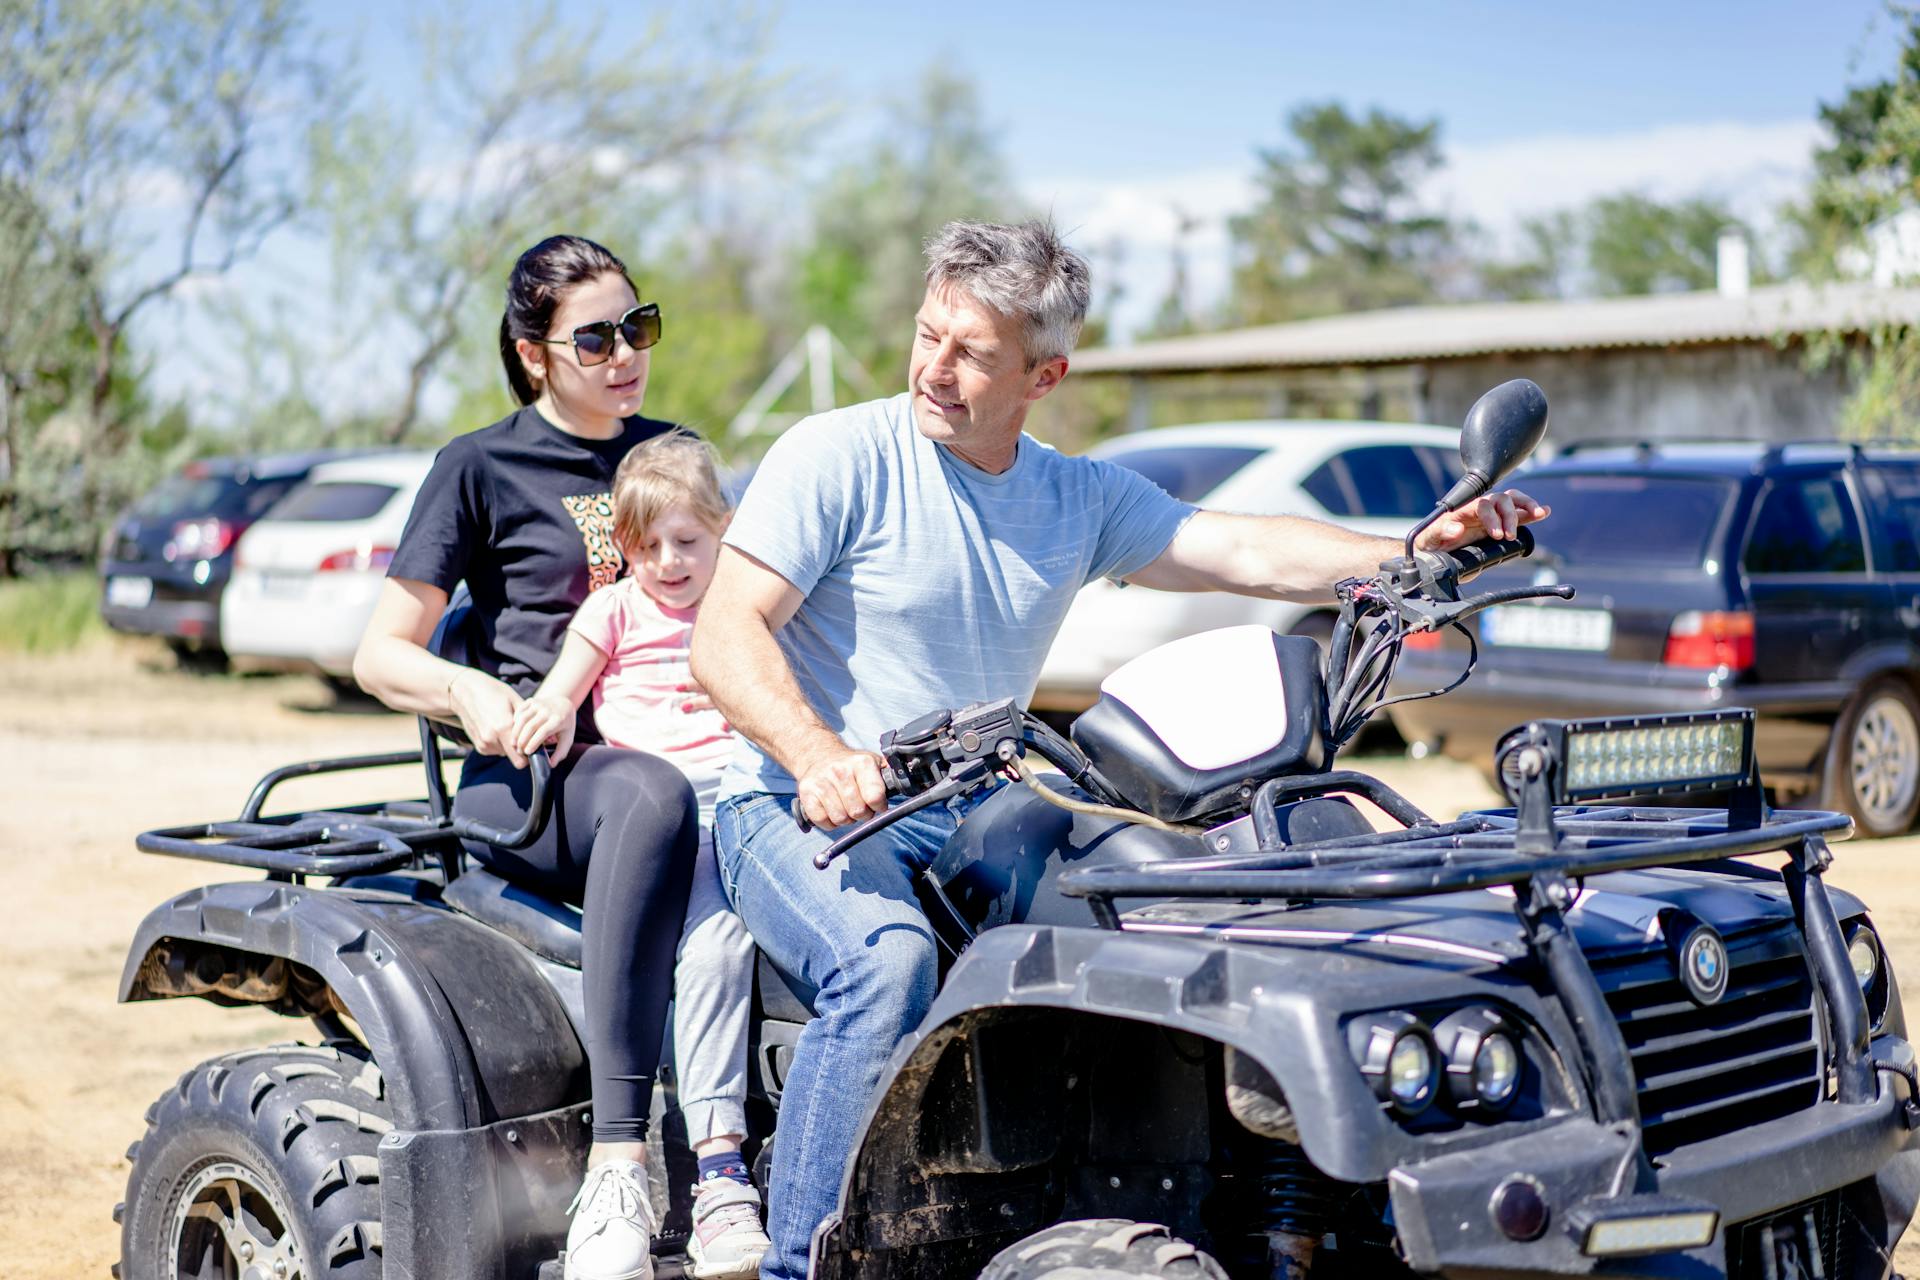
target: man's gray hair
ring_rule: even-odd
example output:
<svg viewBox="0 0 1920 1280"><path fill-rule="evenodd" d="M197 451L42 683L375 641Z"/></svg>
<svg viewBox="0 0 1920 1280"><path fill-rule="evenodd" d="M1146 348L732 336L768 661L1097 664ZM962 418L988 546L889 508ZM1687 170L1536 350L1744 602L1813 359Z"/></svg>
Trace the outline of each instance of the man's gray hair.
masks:
<svg viewBox="0 0 1920 1280"><path fill-rule="evenodd" d="M1050 222L1032 220L1013 225L966 221L951 221L926 242L927 286L956 286L980 304L1020 321L1023 349L1029 370L1046 360L1069 355L1077 342L1090 300L1090 277L1087 261L1065 245Z"/></svg>

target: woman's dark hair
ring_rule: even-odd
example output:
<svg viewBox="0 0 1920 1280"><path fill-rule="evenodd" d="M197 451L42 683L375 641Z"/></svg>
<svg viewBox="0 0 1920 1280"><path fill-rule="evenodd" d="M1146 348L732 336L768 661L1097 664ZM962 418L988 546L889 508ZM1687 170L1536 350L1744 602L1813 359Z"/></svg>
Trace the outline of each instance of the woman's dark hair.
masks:
<svg viewBox="0 0 1920 1280"><path fill-rule="evenodd" d="M624 263L603 246L579 236L555 235L535 244L519 257L509 277L500 334L501 356L510 387L519 404L531 405L539 395L516 350L516 339L544 339L560 301L569 288L614 271L633 283Z"/></svg>

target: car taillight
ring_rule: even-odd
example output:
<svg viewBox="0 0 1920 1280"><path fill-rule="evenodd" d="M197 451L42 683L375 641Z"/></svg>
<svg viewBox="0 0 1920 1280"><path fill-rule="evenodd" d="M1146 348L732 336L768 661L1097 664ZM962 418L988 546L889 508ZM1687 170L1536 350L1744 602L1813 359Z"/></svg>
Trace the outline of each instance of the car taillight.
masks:
<svg viewBox="0 0 1920 1280"><path fill-rule="evenodd" d="M316 568L319 572L384 570L390 566L395 548L383 547L358 548L334 553L323 559Z"/></svg>
<svg viewBox="0 0 1920 1280"><path fill-rule="evenodd" d="M163 549L163 556L169 562L180 560L205 560L217 557L231 546L239 530L234 524L217 518L206 518L178 522L171 529L169 539Z"/></svg>
<svg viewBox="0 0 1920 1280"><path fill-rule="evenodd" d="M1696 611L1678 614L1671 624L1663 657L1664 665L1707 669L1723 667L1738 671L1752 666L1754 659L1754 619L1752 613L1736 611Z"/></svg>
<svg viewBox="0 0 1920 1280"><path fill-rule="evenodd" d="M1403 648L1413 650L1436 650L1443 647L1444 638L1439 630L1407 632L1403 640Z"/></svg>

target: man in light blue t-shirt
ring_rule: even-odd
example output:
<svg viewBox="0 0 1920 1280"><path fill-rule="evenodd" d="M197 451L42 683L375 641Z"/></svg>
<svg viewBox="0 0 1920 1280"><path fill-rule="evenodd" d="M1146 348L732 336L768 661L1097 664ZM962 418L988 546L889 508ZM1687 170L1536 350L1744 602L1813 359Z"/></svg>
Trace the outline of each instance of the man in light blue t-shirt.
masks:
<svg viewBox="0 0 1920 1280"><path fill-rule="evenodd" d="M932 241L904 395L807 418L770 449L733 520L692 641L693 673L745 739L723 784L715 822L716 850L728 892L755 939L781 969L818 989L817 1016L801 1034L784 1088L769 1199L767 1277L804 1277L813 1228L831 1211L867 1099L894 1045L923 1018L936 992L936 945L917 907L911 881L953 832L963 810L935 807L894 825L824 873L810 862L833 831L887 807L875 746L881 733L933 710L1032 693L1046 652L1077 590L1099 576L1167 590L1224 590L1278 598L1326 599L1339 579L1370 575L1400 544L1300 518L1199 513L1123 467L1059 453L1022 433L1028 410L1062 381L1089 301L1088 267L1048 226L951 223ZM1434 524L1419 544L1431 550L1504 535L1547 511L1514 490L1492 494Z"/></svg>

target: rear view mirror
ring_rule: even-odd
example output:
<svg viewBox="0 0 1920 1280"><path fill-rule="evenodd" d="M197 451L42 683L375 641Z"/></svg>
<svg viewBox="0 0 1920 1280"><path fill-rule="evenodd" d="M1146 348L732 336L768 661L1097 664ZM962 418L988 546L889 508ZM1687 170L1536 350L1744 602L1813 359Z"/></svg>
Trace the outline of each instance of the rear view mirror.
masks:
<svg viewBox="0 0 1920 1280"><path fill-rule="evenodd" d="M1484 393L1468 412L1461 431L1459 447L1465 473L1440 502L1443 507L1451 509L1485 494L1529 456L1542 440L1548 424L1548 403L1542 388L1528 379L1514 379Z"/></svg>

